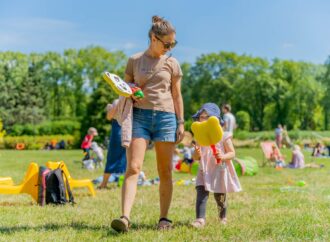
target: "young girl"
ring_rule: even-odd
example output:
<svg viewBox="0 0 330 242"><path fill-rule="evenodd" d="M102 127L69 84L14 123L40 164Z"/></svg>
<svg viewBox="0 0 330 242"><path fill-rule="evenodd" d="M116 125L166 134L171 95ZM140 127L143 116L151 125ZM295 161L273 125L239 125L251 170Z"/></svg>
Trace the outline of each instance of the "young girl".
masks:
<svg viewBox="0 0 330 242"><path fill-rule="evenodd" d="M98 135L96 128L92 127L90 127L86 136L85 136L81 145L82 150L83 149L85 157L84 156L83 160L87 160L90 159L90 151L92 142L94 137Z"/></svg>
<svg viewBox="0 0 330 242"><path fill-rule="evenodd" d="M195 145L194 160L200 160L200 167L197 175L196 182L197 199L196 200L196 219L192 224L193 227L199 228L204 227L205 223L206 206L209 194L209 192L213 192L218 208L218 215L221 223L226 224L227 200L227 192L238 192L242 190L235 170L231 161L235 156L235 152L232 140L232 135L228 132L224 132L222 140L216 144L217 151L218 151L215 158L210 147L200 147L199 145ZM215 103L206 103L201 108L193 117L196 120L200 122L205 121L211 116L215 116L220 119L220 109ZM216 158L221 158L221 164L216 164Z"/></svg>

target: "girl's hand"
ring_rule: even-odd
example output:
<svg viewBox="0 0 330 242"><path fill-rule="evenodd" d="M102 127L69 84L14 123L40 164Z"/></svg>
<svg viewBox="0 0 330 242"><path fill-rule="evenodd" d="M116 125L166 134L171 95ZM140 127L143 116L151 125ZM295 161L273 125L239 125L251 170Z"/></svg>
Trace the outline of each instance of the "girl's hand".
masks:
<svg viewBox="0 0 330 242"><path fill-rule="evenodd" d="M218 152L215 154L215 158L218 159L223 160L224 159L224 155L222 153Z"/></svg>
<svg viewBox="0 0 330 242"><path fill-rule="evenodd" d="M182 139L183 141L184 135L184 126L183 124L179 124L177 128L176 134L177 138L177 139L176 143L179 144L177 143L181 143Z"/></svg>
<svg viewBox="0 0 330 242"><path fill-rule="evenodd" d="M201 157L201 147L199 145L195 144L193 144L193 146L195 150L195 154L199 157Z"/></svg>

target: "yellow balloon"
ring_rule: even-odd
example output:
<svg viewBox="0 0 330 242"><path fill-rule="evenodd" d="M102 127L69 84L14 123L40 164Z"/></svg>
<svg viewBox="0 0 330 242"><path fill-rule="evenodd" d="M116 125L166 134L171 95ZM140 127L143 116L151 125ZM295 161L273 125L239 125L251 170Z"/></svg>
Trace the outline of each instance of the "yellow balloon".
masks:
<svg viewBox="0 0 330 242"><path fill-rule="evenodd" d="M214 116L211 116L208 120L201 122L193 122L191 126L191 129L194 135L195 140L202 146L209 146L217 143L222 139L223 135L223 131L218 118Z"/></svg>

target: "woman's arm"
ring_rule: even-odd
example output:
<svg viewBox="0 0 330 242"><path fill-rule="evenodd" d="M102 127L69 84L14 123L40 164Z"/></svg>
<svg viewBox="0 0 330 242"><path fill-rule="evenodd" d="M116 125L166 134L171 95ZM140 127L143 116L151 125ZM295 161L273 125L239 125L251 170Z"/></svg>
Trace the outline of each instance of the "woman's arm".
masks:
<svg viewBox="0 0 330 242"><path fill-rule="evenodd" d="M181 91L181 77L179 77L175 79L172 79L172 86L171 90L174 104L174 107L176 115L178 121L177 136L177 143L179 143L183 140L184 134L184 117L183 113L184 113L183 105L183 101Z"/></svg>
<svg viewBox="0 0 330 242"><path fill-rule="evenodd" d="M134 79L132 79L134 78L129 75L125 74L125 78L124 78L127 83L132 83Z"/></svg>

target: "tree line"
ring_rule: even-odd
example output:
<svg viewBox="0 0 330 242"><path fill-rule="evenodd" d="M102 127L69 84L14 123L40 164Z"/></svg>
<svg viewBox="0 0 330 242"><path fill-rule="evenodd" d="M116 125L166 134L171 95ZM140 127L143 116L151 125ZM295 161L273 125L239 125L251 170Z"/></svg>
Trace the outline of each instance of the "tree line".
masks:
<svg viewBox="0 0 330 242"><path fill-rule="evenodd" d="M181 67L183 71L182 90L185 109L185 117L188 121L192 113L196 111L201 104L207 102L214 102L220 105L224 103L230 103L234 114L237 114L239 128L249 130L267 130L272 129L279 123L287 125L288 129L319 130L328 130L330 119L330 58L322 65L304 62L277 59L271 60L228 52L221 52L202 55L196 59L195 63L182 63ZM7 134L14 133L18 126L29 125L33 127L51 122L63 121L78 122L83 134L89 126L95 126L103 138L109 133L109 125L105 118L105 107L107 103L112 102L117 96L102 79L102 72L106 70L123 76L127 57L122 51L110 52L100 46L91 46L83 49L69 49L61 53L53 52L25 54L17 52L0 52L0 116Z"/></svg>

